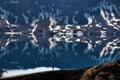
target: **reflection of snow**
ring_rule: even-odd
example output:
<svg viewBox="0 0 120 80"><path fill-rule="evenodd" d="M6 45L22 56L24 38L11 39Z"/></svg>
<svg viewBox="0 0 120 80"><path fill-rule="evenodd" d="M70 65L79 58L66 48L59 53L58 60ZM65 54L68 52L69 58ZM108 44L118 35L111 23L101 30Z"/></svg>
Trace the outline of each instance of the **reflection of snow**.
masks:
<svg viewBox="0 0 120 80"><path fill-rule="evenodd" d="M108 5L105 5L109 9L110 13L107 12L108 12L103 10L101 7L99 7L100 8L100 14L104 20L105 20L108 26L110 26L113 27L114 29L119 30L120 29L120 26L116 23L120 21L120 19L118 19L115 17L115 14L113 12L114 9L116 12L118 12L118 9L116 8L116 6L113 5L112 3L111 5L108 6ZM111 15L111 18L110 18ZM104 5L104 4L103 4Z"/></svg>
<svg viewBox="0 0 120 80"><path fill-rule="evenodd" d="M3 74L3 78L6 77L8 77L20 75L30 74L40 72L48 71L61 70L59 68L47 67L40 67L33 69L19 70L9 70Z"/></svg>
<svg viewBox="0 0 120 80"><path fill-rule="evenodd" d="M28 23L29 18L23 13L22 16L23 16L26 23Z"/></svg>
<svg viewBox="0 0 120 80"><path fill-rule="evenodd" d="M50 44L49 48L51 49L57 45L55 41L54 42L52 38L48 38L50 39L48 40Z"/></svg>
<svg viewBox="0 0 120 80"><path fill-rule="evenodd" d="M36 43L37 41L36 36L34 34L38 26L38 25L35 23L39 21L39 19L34 19L32 24L30 25L34 28L30 31L33 31L30 33L32 38L33 38L32 42Z"/></svg>
<svg viewBox="0 0 120 80"><path fill-rule="evenodd" d="M87 43L88 47L84 50L84 53L87 53L92 50L92 47L93 45L86 41L84 42Z"/></svg>
<svg viewBox="0 0 120 80"><path fill-rule="evenodd" d="M49 28L51 32L52 31L54 30L52 26L56 24L57 23L51 16L50 19L49 18L50 22Z"/></svg>
<svg viewBox="0 0 120 80"><path fill-rule="evenodd" d="M116 49L120 49L120 46L117 46L117 43L119 43L120 42L119 39L115 39L112 41L107 43L105 47L104 47L100 53L100 57L101 57L108 54L113 54ZM116 44L115 44L115 43L116 43Z"/></svg>
<svg viewBox="0 0 120 80"><path fill-rule="evenodd" d="M83 13L85 17L88 21L89 22L85 25L75 25L69 24L69 20L71 22L70 16L68 15L64 16L60 15L65 12L63 10L63 12L58 9L56 10L56 14L58 15L54 15L54 10L52 6L52 12L47 12L44 6L42 7L41 8L42 12L39 12L38 19L31 18L33 19L31 26L33 27L32 29L28 29L28 32L32 31L29 33L30 38L32 38L31 42L35 44L37 44L38 40L35 34L34 34L37 29L38 26L37 23L38 22L40 17L43 19L49 19L50 23L50 25L48 26L50 30L51 31L57 35L49 39L50 44L49 48L52 49L50 48L56 47L54 46L58 44L56 43L61 41L70 42L87 42L88 46L86 50L84 51L86 52L92 49L93 46L91 45L89 41L92 41L93 43L93 44L97 45L101 43L104 43L103 41L102 37L105 40L107 40L107 30L109 34L109 28L106 27L111 27L119 31L120 30L119 21L120 21L119 17L120 16L116 14L119 13L118 14L120 13L118 8L114 5L110 3L108 6L108 4L103 2L104 3L97 3L100 4L95 7L90 8L91 12L98 11L98 10L100 11L100 15L98 14L100 16L93 15L95 14L91 15L90 13ZM84 31L88 31L89 34L89 29L93 31L90 32L94 32L94 30L98 30L98 33L101 33L100 37L98 34L99 39L94 38L94 36L92 39L92 35L88 35L87 33L87 37L85 36L84 35ZM0 6L0 11L4 14L0 14L1 17L7 19L8 15L12 14L5 10L1 7ZM108 53L106 46L104 46L104 47L101 51L100 57L101 56ZM73 23L77 23L77 21L75 19L77 13L78 15L78 12L76 11L72 18ZM8 27L9 28L13 29L11 28L17 27L16 25L8 26L11 25L7 20L5 20ZM17 34L22 34L22 32L5 32L5 34L12 34L10 35ZM113 51L109 52L112 54L115 50L120 48L116 46L114 48L108 47ZM29 18L23 13L22 15L27 23ZM6 46L11 42L12 38L11 36L10 39L8 39L5 45ZM56 25L57 21L62 21L63 23L63 25ZM15 23L17 23L18 16L15 16L13 13L13 15L15 18ZM29 9L27 12L30 14L30 13ZM74 30L76 30L78 31L74 33ZM105 43L105 44L109 45L108 44L108 42ZM86 26L86 28L82 28L85 26ZM98 22L98 21L102 21L103 22ZM101 25L105 23L105 25ZM101 17L100 18L100 19L97 18ZM10 0L12 1L14 0ZM117 13L115 14L113 13ZM26 37L28 37L27 35ZM110 44L109 46L111 46ZM63 26L64 25L66 26ZM12 27L13 26L15 27Z"/></svg>
<svg viewBox="0 0 120 80"><path fill-rule="evenodd" d="M103 38L106 37L106 31L102 31L101 29L100 33L101 31L101 36L99 37Z"/></svg>
<svg viewBox="0 0 120 80"><path fill-rule="evenodd" d="M79 37L83 36L83 33L80 31L79 31L75 34Z"/></svg>
<svg viewBox="0 0 120 80"><path fill-rule="evenodd" d="M90 25L93 21L92 17L88 14L86 13L84 14L88 21L88 23L89 24L85 25L86 26Z"/></svg>
<svg viewBox="0 0 120 80"><path fill-rule="evenodd" d="M18 34L21 35L23 33L21 32L6 32L3 34L8 34L13 35L16 34L14 35Z"/></svg>

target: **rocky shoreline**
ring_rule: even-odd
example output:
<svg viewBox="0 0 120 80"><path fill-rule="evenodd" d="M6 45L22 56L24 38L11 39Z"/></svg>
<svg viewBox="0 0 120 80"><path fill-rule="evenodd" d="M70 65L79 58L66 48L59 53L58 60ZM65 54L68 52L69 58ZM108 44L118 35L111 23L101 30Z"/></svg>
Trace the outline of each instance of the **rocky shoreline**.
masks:
<svg viewBox="0 0 120 80"><path fill-rule="evenodd" d="M39 80L37 79L42 80L120 80L120 60L119 60L112 62L103 64L101 65L87 68L74 70L60 70L60 71L58 70L54 71L42 72L31 74L29 74L17 76L5 78L1 78L0 80ZM2 72L1 73L2 75Z"/></svg>

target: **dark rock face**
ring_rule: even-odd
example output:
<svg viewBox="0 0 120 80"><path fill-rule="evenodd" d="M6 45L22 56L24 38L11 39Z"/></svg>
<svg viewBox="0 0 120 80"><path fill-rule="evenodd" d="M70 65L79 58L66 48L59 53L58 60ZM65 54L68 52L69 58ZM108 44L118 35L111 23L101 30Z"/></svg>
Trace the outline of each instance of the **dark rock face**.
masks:
<svg viewBox="0 0 120 80"><path fill-rule="evenodd" d="M120 73L120 61L115 61L117 62L108 63L98 66L93 67L89 69L83 74L81 79L79 80L120 80L120 76L119 78L120 74L119 71Z"/></svg>
<svg viewBox="0 0 120 80"><path fill-rule="evenodd" d="M0 69L0 77L2 77L2 74L7 71L5 70Z"/></svg>
<svg viewBox="0 0 120 80"><path fill-rule="evenodd" d="M105 72L107 73L103 72L99 72L101 73L98 73L94 80L116 80L116 77L111 73Z"/></svg>
<svg viewBox="0 0 120 80"><path fill-rule="evenodd" d="M102 65L96 66L89 68L84 69L72 70L68 70L54 71L39 73L31 74L27 75L23 75L9 78L5 78L2 80L39 80L37 79L42 80L120 80L120 72L119 74L120 70L120 60L117 61L109 63L106 63Z"/></svg>

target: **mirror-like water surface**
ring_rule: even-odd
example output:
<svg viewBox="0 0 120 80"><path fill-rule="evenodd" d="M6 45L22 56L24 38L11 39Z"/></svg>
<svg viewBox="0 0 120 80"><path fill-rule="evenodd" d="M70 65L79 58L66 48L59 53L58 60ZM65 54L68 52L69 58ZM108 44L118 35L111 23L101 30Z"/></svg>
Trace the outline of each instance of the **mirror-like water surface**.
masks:
<svg viewBox="0 0 120 80"><path fill-rule="evenodd" d="M7 69L24 69L40 67L56 67L62 69L73 69L87 67L101 64L106 62L110 62L116 60L120 58L120 33L119 35L120 29L120 5L118 4L118 0L114 1L108 0L97 1L93 0L89 1L87 0L81 1L77 0L73 1L61 0L55 0L57 1L52 0L47 2L47 0L43 1L39 0L34 1L26 0L16 0L18 1L11 0L9 1L5 0L1 3L0 1L0 68Z"/></svg>

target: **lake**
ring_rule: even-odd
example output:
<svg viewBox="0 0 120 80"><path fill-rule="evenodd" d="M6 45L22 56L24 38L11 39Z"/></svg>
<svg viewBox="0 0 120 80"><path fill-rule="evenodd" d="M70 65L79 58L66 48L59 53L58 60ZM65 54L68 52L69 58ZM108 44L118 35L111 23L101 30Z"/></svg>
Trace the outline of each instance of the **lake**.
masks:
<svg viewBox="0 0 120 80"><path fill-rule="evenodd" d="M94 0L88 1L90 0L80 0L82 1L77 0L73 1L63 0L57 0L55 1L53 0L46 2L46 0L41 3L41 0L32 1L26 0L16 1L12 0L10 1L4 0L2 4L0 1L0 68L5 69L26 69L40 67L48 67L64 69L75 69L93 66L120 59L120 17L119 12L120 14L120 8L119 4L116 4L120 1L108 1L104 0L100 2Z"/></svg>

